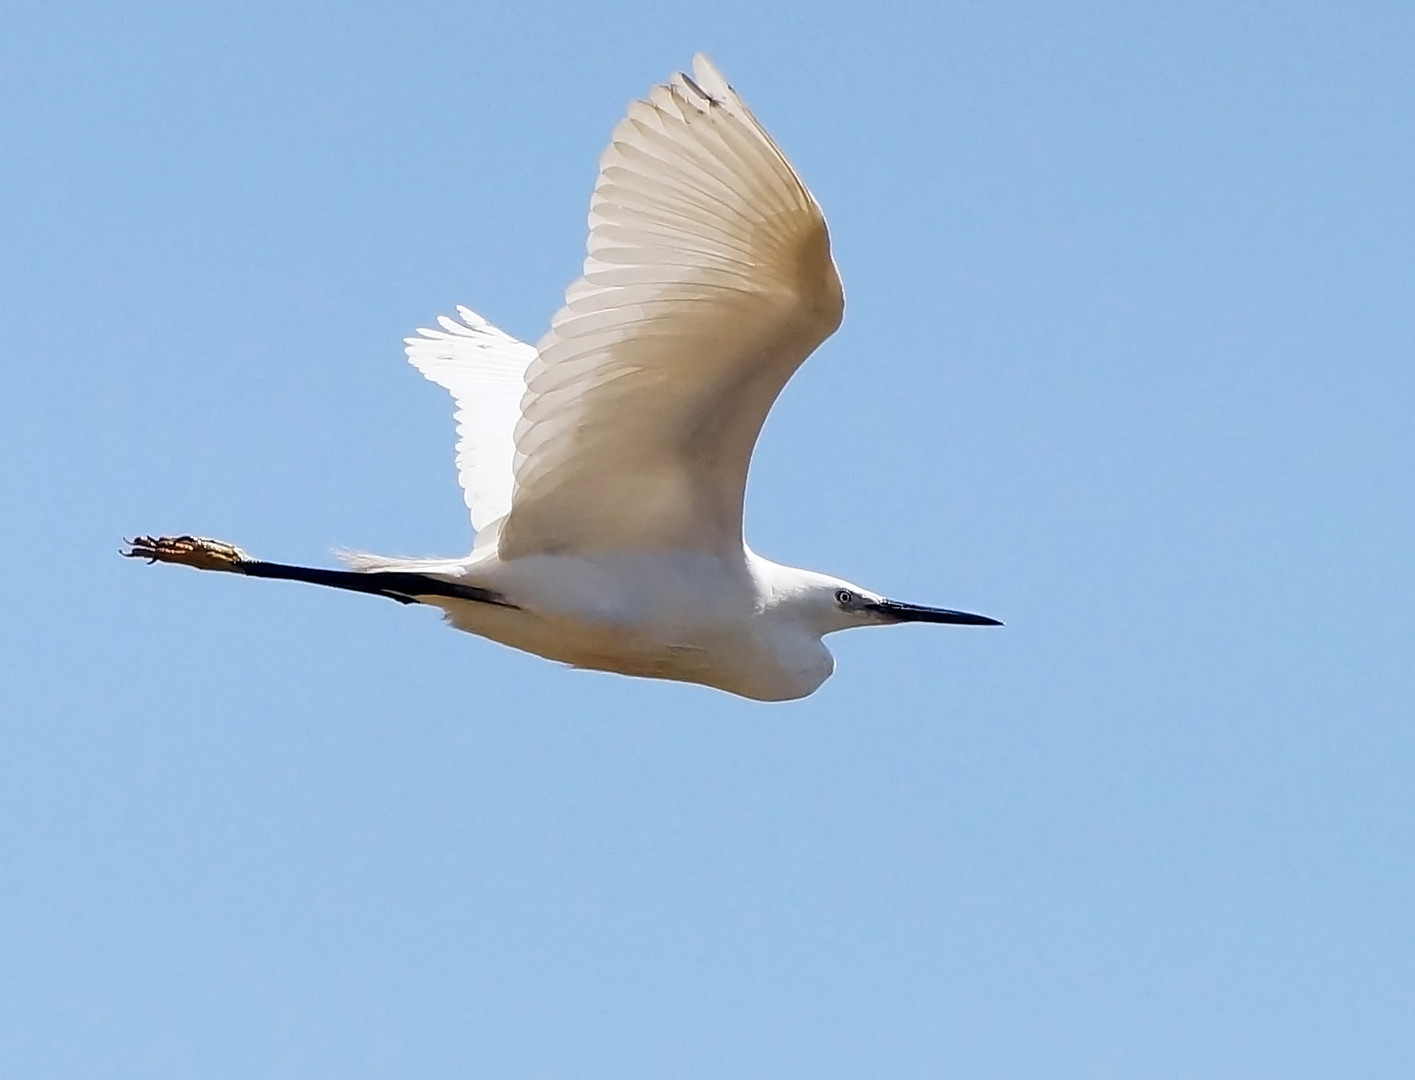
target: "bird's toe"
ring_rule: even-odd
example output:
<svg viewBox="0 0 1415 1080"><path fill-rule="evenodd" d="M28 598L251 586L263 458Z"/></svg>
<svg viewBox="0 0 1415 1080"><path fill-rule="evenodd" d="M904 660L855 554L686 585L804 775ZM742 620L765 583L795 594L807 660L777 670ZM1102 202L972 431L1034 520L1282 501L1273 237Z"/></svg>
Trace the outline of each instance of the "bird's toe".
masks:
<svg viewBox="0 0 1415 1080"><path fill-rule="evenodd" d="M128 549L121 552L126 557L146 559L150 562L163 562L179 564L207 570L231 570L241 563L249 561L249 557L238 547L215 539L187 535L177 536L152 537L143 535L127 541Z"/></svg>

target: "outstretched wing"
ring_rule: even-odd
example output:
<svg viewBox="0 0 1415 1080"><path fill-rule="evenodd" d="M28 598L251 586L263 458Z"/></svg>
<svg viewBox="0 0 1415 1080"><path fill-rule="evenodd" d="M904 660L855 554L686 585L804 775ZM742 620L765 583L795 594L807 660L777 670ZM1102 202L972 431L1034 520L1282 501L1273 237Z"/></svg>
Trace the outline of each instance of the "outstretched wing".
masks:
<svg viewBox="0 0 1415 1080"><path fill-rule="evenodd" d="M515 438L515 493L497 543L503 559L544 552L677 549L729 554L740 551L743 498L750 456L764 419L783 386L808 355L840 324L844 299L820 208L784 156L711 62L698 55L692 79L682 73L631 106L602 157L591 205L588 256L528 371Z"/></svg>
<svg viewBox="0 0 1415 1080"><path fill-rule="evenodd" d="M513 485L514 435L526 386L526 368L536 357L536 348L510 337L465 307L459 307L460 322L444 315L438 319L441 330L419 329L419 336L405 339L408 359L425 377L450 391L455 399L458 440L455 461L474 529L481 534L511 509ZM486 540L479 534L478 547Z"/></svg>

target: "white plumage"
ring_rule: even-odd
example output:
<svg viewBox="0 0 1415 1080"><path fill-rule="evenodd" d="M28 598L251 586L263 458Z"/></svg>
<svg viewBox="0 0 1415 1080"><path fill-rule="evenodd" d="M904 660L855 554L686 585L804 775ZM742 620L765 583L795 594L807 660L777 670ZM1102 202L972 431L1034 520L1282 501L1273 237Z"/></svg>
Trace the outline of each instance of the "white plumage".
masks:
<svg viewBox="0 0 1415 1080"><path fill-rule="evenodd" d="M693 79L681 74L630 108L603 155L589 215L590 232L584 269L536 350L516 342L462 308L465 327L444 318L442 328L409 340L408 357L426 376L453 391L459 407L459 467L477 531L497 533L503 558L550 552L685 550L730 554L741 546L742 503L750 454L765 416L784 384L810 352L840 324L844 299L820 209L770 138L713 66L699 55ZM507 428L515 430L514 499L504 487ZM513 403L504 390L510 377L522 378L524 395Z"/></svg>
<svg viewBox="0 0 1415 1080"><path fill-rule="evenodd" d="M456 403L457 448L456 465L474 530L480 537L490 533L489 527L510 512L514 489L515 431L519 418L527 368L536 356L536 349L505 334L465 307L459 307L460 322L444 315L438 319L441 330L421 329L420 337L407 339L407 357L428 379L450 391Z"/></svg>
<svg viewBox="0 0 1415 1080"><path fill-rule="evenodd" d="M681 73L630 107L603 155L591 204L587 258L549 330L535 348L509 337L466 308L407 341L408 359L429 379L451 391L457 405L457 468L477 540L463 559L416 560L360 555L346 557L355 574L261 563L225 545L188 538L135 541L131 554L260 576L289 577L441 606L457 627L576 666L703 683L749 697L777 701L811 693L834 668L821 636L847 627L905 621L994 624L984 617L893 602L835 578L770 562L749 551L742 534L743 497L751 454L767 413L789 377L842 320L843 294L820 208L776 145L711 62L698 55L692 78Z"/></svg>

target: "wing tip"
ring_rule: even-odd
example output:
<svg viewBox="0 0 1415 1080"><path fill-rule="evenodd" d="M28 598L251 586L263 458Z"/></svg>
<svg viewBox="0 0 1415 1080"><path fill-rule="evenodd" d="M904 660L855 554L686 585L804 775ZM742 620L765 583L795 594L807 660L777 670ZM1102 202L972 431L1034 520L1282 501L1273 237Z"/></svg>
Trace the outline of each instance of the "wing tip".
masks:
<svg viewBox="0 0 1415 1080"><path fill-rule="evenodd" d="M720 70L704 52L699 51L692 57L692 68L693 78L706 89L710 86L717 86L730 92L730 85Z"/></svg>

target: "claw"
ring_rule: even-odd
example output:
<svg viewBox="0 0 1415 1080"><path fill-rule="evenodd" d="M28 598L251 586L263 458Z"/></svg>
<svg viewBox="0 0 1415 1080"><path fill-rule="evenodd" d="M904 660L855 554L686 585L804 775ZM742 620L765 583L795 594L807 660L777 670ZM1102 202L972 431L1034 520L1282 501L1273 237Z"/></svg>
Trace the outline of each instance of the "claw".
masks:
<svg viewBox="0 0 1415 1080"><path fill-rule="evenodd" d="M149 563L164 562L190 566L198 569L233 571L242 563L250 561L249 556L236 546L215 539L185 535L173 537L152 537L144 535L125 541L129 549L120 551L124 557L148 559Z"/></svg>

